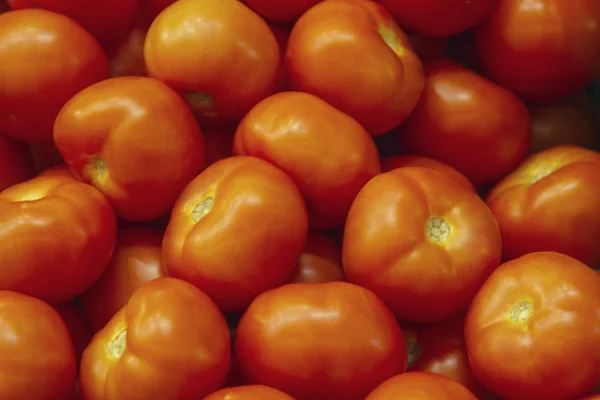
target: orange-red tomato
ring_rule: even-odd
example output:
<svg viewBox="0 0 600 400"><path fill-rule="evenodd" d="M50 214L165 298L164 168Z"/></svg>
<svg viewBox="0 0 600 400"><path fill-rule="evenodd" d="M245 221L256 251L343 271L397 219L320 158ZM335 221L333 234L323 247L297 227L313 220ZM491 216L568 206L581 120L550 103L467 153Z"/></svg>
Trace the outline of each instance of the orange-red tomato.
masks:
<svg viewBox="0 0 600 400"><path fill-rule="evenodd" d="M394 317L382 302L369 290L344 282L332 282L320 284L289 284L263 293L256 298L243 316L237 329L234 349L241 373L249 382L262 384L284 391L298 400L361 400L382 381L405 370L407 358L406 347L402 332Z"/></svg>
<svg viewBox="0 0 600 400"><path fill-rule="evenodd" d="M49 305L35 298L11 291L0 291L0 352L2 356L2 369L0 373L0 397L4 400L57 400L67 398L73 388L76 377L76 360L68 329L58 313Z"/></svg>
<svg viewBox="0 0 600 400"><path fill-rule="evenodd" d="M80 302L93 330L97 331L104 327L109 320L124 306L135 291L148 281L165 276L161 254L162 233L147 228L139 227L120 230L112 260L100 278L85 292L79 298Z"/></svg>
<svg viewBox="0 0 600 400"><path fill-rule="evenodd" d="M77 365L78 367L84 350L91 341L93 334L91 328L82 311L74 301L57 304L54 307L62 318L69 332L71 341L73 345Z"/></svg>
<svg viewBox="0 0 600 400"><path fill-rule="evenodd" d="M375 2L364 0L328 0L317 4L304 14L295 25L289 39L286 57L286 70L294 89L316 95L357 120L373 135L383 134L401 123L415 107L424 83L422 66L416 54L412 51L408 39L384 8Z"/></svg>
<svg viewBox="0 0 600 400"><path fill-rule="evenodd" d="M278 0L244 0L254 11L267 18L275 21L292 22L296 20L304 13L314 5L323 0L288 0L284 1Z"/></svg>
<svg viewBox="0 0 600 400"><path fill-rule="evenodd" d="M530 254L504 264L497 268L483 286L471 304L465 323L465 338L470 364L477 379L498 396L507 400L554 400L571 399L588 394L600 376L600 276L584 264L570 257L557 253L543 252Z"/></svg>
<svg viewBox="0 0 600 400"><path fill-rule="evenodd" d="M55 145L53 141L51 142L30 143L29 147L35 168L39 173L51 167L62 165L64 164L64 160Z"/></svg>
<svg viewBox="0 0 600 400"><path fill-rule="evenodd" d="M264 161L254 157L238 156L222 160L207 168L185 188L174 207L163 241L163 257L167 274L190 282L204 291L225 311L236 311L244 309L259 294L282 283L291 275L306 242L308 223L304 200L292 180L281 170Z"/></svg>
<svg viewBox="0 0 600 400"><path fill-rule="evenodd" d="M465 68L446 60L439 60L426 65L427 78L423 94L415 110L408 119L398 130L402 147L408 152L433 158L449 165L461 172L476 186L491 184L500 179L517 167L527 153L531 137L531 125L527 108L518 98L507 90Z"/></svg>
<svg viewBox="0 0 600 400"><path fill-rule="evenodd" d="M417 322L435 322L448 319L464 311L481 285L501 260L501 242L499 228L491 212L476 193L457 184L444 174L429 168L407 167L381 174L370 181L357 196L349 212L343 238L343 260L344 270L349 281L373 290L390 308L401 319Z"/></svg>
<svg viewBox="0 0 600 400"><path fill-rule="evenodd" d="M492 189L487 198L487 202L498 222L502 233L503 256L506 261L536 251L554 251L572 256L591 266L600 265L600 247L597 242L600 234L600 185L598 185L600 174L600 153L572 146L558 146L530 156L521 166Z"/></svg>
<svg viewBox="0 0 600 400"><path fill-rule="evenodd" d="M107 52L109 57L110 67L110 73L111 77L128 76L146 76L147 74L144 58L144 45L148 27L145 23L142 22L133 27L127 35Z"/></svg>
<svg viewBox="0 0 600 400"><path fill-rule="evenodd" d="M389 379L377 387L372 393L367 396L365 400L390 400L394 399L411 400L478 400L468 389L456 382L443 376L426 372L409 372Z"/></svg>
<svg viewBox="0 0 600 400"><path fill-rule="evenodd" d="M294 400L292 397L278 390L262 385L249 385L245 386L241 386L223 389L216 392L204 398L203 400Z"/></svg>
<svg viewBox="0 0 600 400"><path fill-rule="evenodd" d="M138 0L141 4L141 10L144 15L144 20L150 23L166 8L175 2L177 0Z"/></svg>
<svg viewBox="0 0 600 400"><path fill-rule="evenodd" d="M284 171L295 181L307 202L310 224L312 228L322 230L342 225L353 199L366 182L380 172L379 158L376 147L371 137L359 123L312 94L297 92L285 92L273 95L258 103L246 116L239 125L235 136L234 147L234 154L253 156L266 160Z"/></svg>
<svg viewBox="0 0 600 400"><path fill-rule="evenodd" d="M221 160L233 156L233 144L236 127L222 127L220 128L214 128L208 129L203 132L205 147L205 168Z"/></svg>
<svg viewBox="0 0 600 400"><path fill-rule="evenodd" d="M38 176L43 176L47 177L51 176L66 177L74 179L79 180L77 176L67 166L63 164L64 165L59 165L47 168L41 172Z"/></svg>
<svg viewBox="0 0 600 400"><path fill-rule="evenodd" d="M80 370L80 386L85 400L147 399L157 398L164 400L199 399L217 389L226 377L230 363L230 339L226 321L214 303L202 292L190 284L176 279L163 277L146 283L133 294L127 303L94 338L83 354Z"/></svg>
<svg viewBox="0 0 600 400"><path fill-rule="evenodd" d="M5 189L13 185L24 181L32 177L35 172L32 158L27 145L13 139L4 135L0 134L0 192Z"/></svg>
<svg viewBox="0 0 600 400"><path fill-rule="evenodd" d="M581 399L582 400L600 400L600 394L593 394L591 395Z"/></svg>
<svg viewBox="0 0 600 400"><path fill-rule="evenodd" d="M144 55L149 75L166 82L184 94L201 120L221 119L238 120L256 103L273 92L280 73L280 59L278 45L269 27L263 19L238 0L180 0L165 9L153 22L146 37Z"/></svg>
<svg viewBox="0 0 600 400"><path fill-rule="evenodd" d="M300 257L296 268L288 282L303 283L323 283L337 281L345 281L345 276L343 270L342 263L341 248L334 240L321 233L315 232L311 232L308 236L306 244Z"/></svg>
<svg viewBox="0 0 600 400"><path fill-rule="evenodd" d="M497 0L496 5L487 19L475 29L476 49L484 72L492 79L527 100L535 102L553 102L582 90L595 79L600 71L600 3L596 0L535 0Z"/></svg>
<svg viewBox="0 0 600 400"><path fill-rule="evenodd" d="M69 100L59 113L54 126L54 141L69 167L85 182L93 185L106 195L122 218L135 221L147 221L168 213L177 197L186 184L200 172L203 166L204 145L200 129L189 107L177 94L162 82L147 77L121 77L107 80L88 87Z"/></svg>
<svg viewBox="0 0 600 400"><path fill-rule="evenodd" d="M108 62L98 42L78 24L67 17L49 11L37 9L28 9L8 12L0 15L0 59L5 61L0 63L0 131L19 139L32 142L47 141L52 140L52 127L59 110L68 99L84 88L108 77Z"/></svg>

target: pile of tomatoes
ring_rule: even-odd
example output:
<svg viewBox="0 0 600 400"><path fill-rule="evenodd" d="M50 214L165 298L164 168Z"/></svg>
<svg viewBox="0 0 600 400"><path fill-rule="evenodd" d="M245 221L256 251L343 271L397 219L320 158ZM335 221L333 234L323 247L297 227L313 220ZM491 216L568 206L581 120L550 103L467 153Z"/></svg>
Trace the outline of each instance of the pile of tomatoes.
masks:
<svg viewBox="0 0 600 400"><path fill-rule="evenodd" d="M600 77L600 0L6 0L0 14L0 400L600 400L600 232L600 124L591 97L594 81Z"/></svg>

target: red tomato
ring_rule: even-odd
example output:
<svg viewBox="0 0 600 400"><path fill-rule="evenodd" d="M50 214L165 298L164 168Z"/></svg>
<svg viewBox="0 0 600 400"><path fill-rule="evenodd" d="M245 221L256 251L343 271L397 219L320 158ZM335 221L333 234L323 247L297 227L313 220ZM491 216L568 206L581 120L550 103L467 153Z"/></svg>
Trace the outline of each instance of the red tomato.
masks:
<svg viewBox="0 0 600 400"><path fill-rule="evenodd" d="M108 52L110 64L110 73L111 77L128 76L146 76L147 74L144 58L144 45L148 27L145 23L139 23L133 27L127 35L120 41L116 45L112 46Z"/></svg>
<svg viewBox="0 0 600 400"><path fill-rule="evenodd" d="M33 143L29 145L31 155L32 155L35 168L38 172L42 172L51 167L62 165L64 164L64 160L53 142L41 142L39 143Z"/></svg>
<svg viewBox="0 0 600 400"><path fill-rule="evenodd" d="M26 145L11 138L0 134L0 192L13 185L24 181L33 177L35 171L32 158Z"/></svg>
<svg viewBox="0 0 600 400"><path fill-rule="evenodd" d="M16 291L34 296L53 303L67 301L83 292L100 276L108 263L114 247L116 234L116 220L112 207L102 194L92 187L63 176L41 176L11 187L0 194L0 281L0 288Z"/></svg>
<svg viewBox="0 0 600 400"><path fill-rule="evenodd" d="M323 0L288 0L284 1L278 0L244 0L248 5L259 14L271 20L289 22L295 21L304 13L314 5Z"/></svg>
<svg viewBox="0 0 600 400"><path fill-rule="evenodd" d="M537 102L553 102L582 90L595 79L600 71L600 3L596 0L497 0L495 8L486 20L476 28L475 35L476 46L482 68L489 77L528 101Z"/></svg>
<svg viewBox="0 0 600 400"><path fill-rule="evenodd" d="M172 278L159 278L146 283L133 294L127 303L94 338L83 354L81 365L80 380L81 390L86 400L151 399L155 398L165 400L198 399L217 389L226 377L230 363L230 339L226 321L216 306L205 294L188 283Z"/></svg>
<svg viewBox="0 0 600 400"><path fill-rule="evenodd" d="M382 174L374 178L363 188L354 201L347 218L343 240L343 258L344 270L349 281L373 290L400 319L418 322L438 322L455 316L465 309L481 285L501 260L501 241L498 226L491 212L476 193L463 187L439 172L428 168L406 167Z"/></svg>
<svg viewBox="0 0 600 400"><path fill-rule="evenodd" d="M465 325L465 337L470 364L477 379L497 395L506 400L557 400L577 398L589 392L600 377L600 276L584 264L570 257L557 253L532 253L504 264L496 269L480 290L470 306Z"/></svg>
<svg viewBox="0 0 600 400"><path fill-rule="evenodd" d="M221 160L233 156L233 144L236 127L222 127L220 128L213 128L204 131L205 155L205 168Z"/></svg>
<svg viewBox="0 0 600 400"><path fill-rule="evenodd" d="M41 172L38 176L44 176L46 177L51 176L66 177L71 178L77 180L79 180L75 174L65 165L64 164L48 168Z"/></svg>
<svg viewBox="0 0 600 400"><path fill-rule="evenodd" d="M507 90L465 68L446 60L440 60L426 65L427 77L424 92L415 110L398 131L402 147L408 152L433 158L449 165L461 172L476 186L494 183L516 168L526 155L531 137L531 126L527 108L518 98Z"/></svg>
<svg viewBox="0 0 600 400"><path fill-rule="evenodd" d="M580 400L600 400L600 394L592 394L592 395L583 398Z"/></svg>
<svg viewBox="0 0 600 400"><path fill-rule="evenodd" d="M289 39L291 29L280 25L268 24L277 42L279 48L281 60L282 58L283 60L287 51L287 46ZM285 70L283 64L280 65L278 85L277 83L276 87L275 92L287 91L292 89L291 84Z"/></svg>
<svg viewBox="0 0 600 400"><path fill-rule="evenodd" d="M600 265L600 247L597 242L600 235L600 188L598 184L600 175L600 153L576 147L566 146L559 146L544 151L530 157L516 170L494 187L487 197L487 203L497 219L502 233L503 257L508 260L536 251L554 251L572 256L591 266Z"/></svg>
<svg viewBox="0 0 600 400"><path fill-rule="evenodd" d="M2 354L2 370L0 374L0 399L5 400L55 400L67 398L73 388L76 377L76 360L68 330L60 316L52 307L42 301L19 293L8 291L0 291L0 354Z"/></svg>
<svg viewBox="0 0 600 400"><path fill-rule="evenodd" d="M165 9L177 0L138 0L141 4L141 9L144 14L145 20L150 23Z"/></svg>
<svg viewBox="0 0 600 400"><path fill-rule="evenodd" d="M294 400L293 398L278 390L262 385L250 385L246 386L242 386L231 388L222 389L204 398L203 400Z"/></svg>
<svg viewBox="0 0 600 400"><path fill-rule="evenodd" d="M69 332L71 341L74 349L76 361L78 367L84 350L91 341L93 334L89 324L80 308L73 300L69 302L61 303L54 306L55 309L62 318Z"/></svg>
<svg viewBox="0 0 600 400"><path fill-rule="evenodd" d="M235 137L234 146L234 154L253 156L266 160L284 171L295 181L307 202L310 224L312 228L321 230L335 227L343 224L353 199L366 182L380 172L379 158L375 144L364 128L353 119L315 96L299 92L286 92L273 95L258 103L244 118L238 127Z"/></svg>
<svg viewBox="0 0 600 400"><path fill-rule="evenodd" d="M409 372L389 379L377 387L365 400L390 400L394 399L411 400L478 400L468 389L456 382L441 375L424 372Z"/></svg>
<svg viewBox="0 0 600 400"><path fill-rule="evenodd" d="M383 134L403 122L415 106L423 88L423 74L421 62L411 48L408 39L384 8L375 2L364 0L328 0L318 4L305 13L294 26L288 44L286 59L286 70L295 90L314 94L357 120L373 135Z"/></svg>
<svg viewBox="0 0 600 400"><path fill-rule="evenodd" d="M408 36L411 45L414 51L422 61L428 61L436 59L445 58L448 52L448 42L446 38L431 38L416 34L412 34Z"/></svg>
<svg viewBox="0 0 600 400"><path fill-rule="evenodd" d="M249 382L263 384L284 391L298 400L362 400L373 388L386 379L405 370L407 357L403 334L394 317L381 301L369 290L345 282L332 282L320 284L289 284L263 293L256 298L243 316L237 329L234 349L242 374Z"/></svg>
<svg viewBox="0 0 600 400"><path fill-rule="evenodd" d="M323 283L337 281L345 281L342 263L341 248L334 240L321 233L311 232L308 236L306 244L300 257L296 268L289 281L299 283Z"/></svg>

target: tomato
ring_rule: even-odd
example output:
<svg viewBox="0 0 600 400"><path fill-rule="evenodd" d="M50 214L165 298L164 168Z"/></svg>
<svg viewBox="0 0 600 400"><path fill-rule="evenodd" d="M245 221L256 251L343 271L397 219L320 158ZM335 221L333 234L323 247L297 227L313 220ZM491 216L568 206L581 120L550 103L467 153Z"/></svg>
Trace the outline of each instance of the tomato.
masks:
<svg viewBox="0 0 600 400"><path fill-rule="evenodd" d="M147 221L168 213L177 197L186 184L200 172L203 166L204 145L200 129L189 107L178 95L162 82L146 77L122 77L109 79L86 88L67 102L58 115L54 128L54 141L69 167L85 182L93 185L106 195L122 218L135 221Z"/></svg>
<svg viewBox="0 0 600 400"><path fill-rule="evenodd" d="M246 3L259 14L271 20L289 22L295 21L304 13L314 5L323 0L288 0L284 1L278 0L246 0Z"/></svg>
<svg viewBox="0 0 600 400"><path fill-rule="evenodd" d="M600 400L600 394L595 394L588 396L580 400Z"/></svg>
<svg viewBox="0 0 600 400"><path fill-rule="evenodd" d="M53 176L64 177L71 178L75 180L79 180L75 174L65 165L59 165L48 168L41 172L38 176L46 176L44 177Z"/></svg>
<svg viewBox="0 0 600 400"><path fill-rule="evenodd" d="M529 254L504 264L495 270L475 297L468 312L465 324L465 339L471 367L478 380L500 397L507 400L554 400L571 399L588 394L600 376L600 276L584 264L568 256L550 252Z"/></svg>
<svg viewBox="0 0 600 400"><path fill-rule="evenodd" d="M249 385L247 386L242 386L231 388L222 389L204 398L203 400L294 400L293 398L282 392L266 386L260 385Z"/></svg>
<svg viewBox="0 0 600 400"><path fill-rule="evenodd" d="M582 90L595 79L600 71L600 3L596 0L575 0L571 1L557 0L498 0L489 17L476 28L475 35L476 46L482 68L495 81L529 101L536 102L554 102Z"/></svg>
<svg viewBox="0 0 600 400"><path fill-rule="evenodd" d="M288 282L305 283L323 283L335 281L345 281L342 263L341 248L334 240L321 233L315 232L311 232L308 236L306 244L300 257L296 268Z"/></svg>
<svg viewBox="0 0 600 400"><path fill-rule="evenodd" d="M287 46L289 39L291 29L283 25L276 25L272 23L268 25L277 42L280 53L281 60L282 58L283 60L287 51ZM291 84L285 70L285 69L282 63L279 70L279 77L277 85L276 84L275 92L278 92L291 90Z"/></svg>
<svg viewBox="0 0 600 400"><path fill-rule="evenodd" d="M164 277L150 281L135 291L127 303L93 339L83 355L81 364L80 384L83 397L88 400L145 399L157 398L164 400L197 399L217 389L226 377L230 363L230 340L226 321L214 303L202 292L190 284L176 279Z"/></svg>
<svg viewBox="0 0 600 400"><path fill-rule="evenodd" d="M391 378L379 385L365 400L389 400L393 399L412 400L478 400L468 389L456 382L441 375L424 372L409 372Z"/></svg>
<svg viewBox="0 0 600 400"><path fill-rule="evenodd" d="M144 55L149 75L168 83L178 90L183 92L201 120L221 119L238 121L255 104L272 93L279 77L280 65L279 49L273 34L264 20L238 0L180 0L168 7L155 19L148 32L145 44Z"/></svg>
<svg viewBox="0 0 600 400"><path fill-rule="evenodd" d="M481 285L501 260L501 242L499 228L491 212L477 194L447 178L445 174L428 168L406 167L384 173L374 178L361 190L351 207L345 227L343 242L343 265L348 280L372 290L382 299L400 319L417 322L437 322L453 317L465 309Z"/></svg>
<svg viewBox="0 0 600 400"><path fill-rule="evenodd" d="M572 256L589 265L594 266L600 265L600 248L597 241L600 236L600 187L597 180L600 175L600 153L572 146L558 146L536 154L530 157L516 170L495 186L487 197L487 203L497 219L502 233L504 259L509 260L536 251L554 251Z"/></svg>
<svg viewBox="0 0 600 400"><path fill-rule="evenodd" d="M445 38L430 38L422 35L412 34L408 36L412 48L422 61L427 61L446 57L448 52L448 40Z"/></svg>
<svg viewBox="0 0 600 400"><path fill-rule="evenodd" d="M89 324L80 308L74 301L57 304L54 307L62 318L69 332L71 341L72 342L75 354L76 364L78 366L84 350L91 341L93 334Z"/></svg>
<svg viewBox="0 0 600 400"><path fill-rule="evenodd" d="M68 330L58 313L49 305L35 298L15 292L1 290L0 295L0 352L2 356L2 370L0 374L0 397L4 400L52 400L65 399L72 390L76 377L76 361Z"/></svg>
<svg viewBox="0 0 600 400"><path fill-rule="evenodd" d="M403 334L394 317L381 301L369 290L344 282L332 282L319 284L306 283L286 285L263 293L254 300L242 318L236 332L234 352L242 374L250 383L263 384L286 392L297 400L325 400L334 397L338 400L362 400L373 388L386 379L405 370L407 357Z"/></svg>
<svg viewBox="0 0 600 400"><path fill-rule="evenodd" d="M516 168L526 155L531 137L531 126L527 108L518 98L507 90L465 68L446 60L439 60L426 65L426 82L423 94L414 112L398 130L399 137L402 146L407 152L430 157L454 167L461 172L476 186L494 183Z"/></svg>
<svg viewBox="0 0 600 400"><path fill-rule="evenodd" d="M0 64L0 131L21 140L32 142L48 141L52 140L52 127L59 110L68 99L85 87L108 77L108 62L98 42L78 24L65 16L39 9L30 9L8 12L0 15L0 59L6 60Z"/></svg>
<svg viewBox="0 0 600 400"><path fill-rule="evenodd" d="M11 138L4 135L0 134L0 191L1 191L13 185L24 181L30 178L34 175L34 171L33 160L26 145Z"/></svg>
<svg viewBox="0 0 600 400"><path fill-rule="evenodd" d="M144 14L145 19L150 23L165 9L177 0L138 0L141 4L141 10Z"/></svg>
<svg viewBox="0 0 600 400"><path fill-rule="evenodd" d="M139 227L119 231L116 247L111 261L101 277L86 291L79 298L84 311L94 331L100 330L127 302L133 293L146 282L161 277L165 276L161 255L162 234L151 229Z"/></svg>
<svg viewBox="0 0 600 400"><path fill-rule="evenodd" d="M29 147L35 168L39 173L51 167L62 165L64 164L64 160L55 145L53 141L51 142L30 143Z"/></svg>
<svg viewBox="0 0 600 400"><path fill-rule="evenodd" d="M273 95L257 104L244 118L238 127L234 142L234 154L254 156L270 162L284 171L295 181L307 202L310 224L312 228L321 230L335 227L343 224L346 215L355 196L365 183L380 172L379 159L376 147L370 135L356 121L315 96L299 92L286 92Z"/></svg>
<svg viewBox="0 0 600 400"><path fill-rule="evenodd" d="M125 37L108 51L110 64L110 73L111 77L128 76L146 76L147 74L144 58L144 45L148 27L145 23L137 23Z"/></svg>
<svg viewBox="0 0 600 400"><path fill-rule="evenodd" d="M205 155L205 168L221 160L233 156L233 144L236 127L227 127L215 128L208 129L204 131Z"/></svg>
<svg viewBox="0 0 600 400"><path fill-rule="evenodd" d="M191 282L205 292L225 311L242 311L260 293L281 284L291 275L306 243L308 223L304 200L292 180L282 171L266 162L254 157L239 156L225 159L210 166L187 186L175 204L163 241L163 258L168 275Z"/></svg>
<svg viewBox="0 0 600 400"><path fill-rule="evenodd" d="M383 134L403 122L416 105L424 84L422 66L418 57L412 50L408 39L384 8L375 2L364 0L328 0L315 5L298 20L290 35L286 57L286 70L294 89L316 95L358 121L373 135Z"/></svg>

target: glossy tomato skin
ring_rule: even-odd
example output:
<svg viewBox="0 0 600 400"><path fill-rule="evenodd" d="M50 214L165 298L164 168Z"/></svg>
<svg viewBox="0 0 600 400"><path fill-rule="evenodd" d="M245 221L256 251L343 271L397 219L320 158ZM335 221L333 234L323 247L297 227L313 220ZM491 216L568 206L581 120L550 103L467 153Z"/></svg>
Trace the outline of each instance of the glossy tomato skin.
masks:
<svg viewBox="0 0 600 400"><path fill-rule="evenodd" d="M597 243L600 232L600 188L597 183L600 172L600 153L572 146L558 146L530 156L521 166L496 185L489 194L486 201L498 222L502 233L503 245L503 256L505 260L513 259L534 251L555 251L572 256L591 266L600 265L600 248Z"/></svg>
<svg viewBox="0 0 600 400"><path fill-rule="evenodd" d="M488 279L471 304L465 324L465 337L470 363L476 378L501 398L508 400L553 400L577 398L589 392L597 381L600 373L600 276L584 264L568 256L550 252L538 252L527 255L503 264Z"/></svg>
<svg viewBox="0 0 600 400"><path fill-rule="evenodd" d="M313 95L299 92L286 92L273 95L258 103L244 118L238 127L234 141L234 154L253 156L266 160L284 171L295 181L307 202L310 226L315 229L322 230L342 225L353 199L366 182L380 172L379 158L376 147L371 137L360 124L350 117Z"/></svg>
<svg viewBox="0 0 600 400"><path fill-rule="evenodd" d="M290 277L289 282L298 283L323 283L337 281L346 281L343 269L341 251L339 244L324 234L317 232L310 232L307 238L307 241L294 272Z"/></svg>
<svg viewBox="0 0 600 400"><path fill-rule="evenodd" d="M386 379L404 371L406 366L406 348L402 332L394 317L381 301L369 290L344 282L332 282L320 284L290 284L265 292L256 298L242 317L235 336L235 354L242 374L249 382L262 384L282 390L298 400L322 400L334 398L341 400L362 400L373 388Z"/></svg>
<svg viewBox="0 0 600 400"><path fill-rule="evenodd" d="M495 7L487 19L475 29L475 44L483 70L489 77L528 101L545 103L558 101L583 89L594 80L600 70L600 3L595 0L576 0L572 1L552 0L540 0L532 3L528 0L498 0Z"/></svg>
<svg viewBox="0 0 600 400"><path fill-rule="evenodd" d="M465 175L476 186L485 185L494 183L516 168L526 155L531 138L531 124L527 108L514 94L475 73L448 60L437 60L426 65L426 82L424 91L415 110L408 119L398 130L401 146L408 152L436 159L453 167Z"/></svg>
<svg viewBox="0 0 600 400"><path fill-rule="evenodd" d="M162 260L161 248L163 235L159 232L148 228L139 227L137 228L121 229L118 234L117 244L111 261L100 278L85 292L80 296L79 300L94 331L100 330L127 302L133 293L146 282L161 277L165 276Z"/></svg>
<svg viewBox="0 0 600 400"><path fill-rule="evenodd" d="M0 288L17 291L40 298L51 303L67 301L83 292L100 276L107 265L115 245L116 221L114 211L104 196L94 188L66 176L41 176L11 187L0 194L0 218L2 228L0 235L0 263L3 267L0 273Z"/></svg>
<svg viewBox="0 0 600 400"><path fill-rule="evenodd" d="M246 0L246 3L255 11L259 14L271 20L283 22L294 22L304 13L314 5L323 0L288 0L283 2L279 0Z"/></svg>
<svg viewBox="0 0 600 400"><path fill-rule="evenodd" d="M226 377L230 363L230 339L226 321L214 303L202 292L188 283L172 278L159 278L146 283L133 294L127 303L93 339L83 355L81 365L80 384L83 395L88 400L126 400L159 398L164 400L197 399L217 389Z"/></svg>
<svg viewBox="0 0 600 400"><path fill-rule="evenodd" d="M0 376L0 397L4 400L50 400L65 399L72 390L76 379L76 360L68 330L60 316L51 306L35 298L15 292L1 290L0 295L0 317L2 324L0 331L0 348L3 366Z"/></svg>
<svg viewBox="0 0 600 400"><path fill-rule="evenodd" d="M314 6L299 19L291 32L286 55L286 71L295 90L313 94L354 118L373 135L383 134L400 124L415 107L424 83L422 66L417 56L412 50L408 39L384 8L375 2L362 0L327 0Z"/></svg>
<svg viewBox="0 0 600 400"><path fill-rule="evenodd" d="M393 399L412 400L478 400L468 389L456 382L443 376L426 372L409 372L391 378L379 385L372 393L367 396L365 400L389 400Z"/></svg>
<svg viewBox="0 0 600 400"><path fill-rule="evenodd" d="M499 228L491 212L477 194L457 184L439 172L428 168L406 167L382 174L374 178L363 188L354 201L346 222L343 240L343 258L344 270L349 281L373 290L400 319L416 322L438 322L455 316L465 309L481 285L501 260L501 244Z"/></svg>
<svg viewBox="0 0 600 400"><path fill-rule="evenodd" d="M48 11L37 9L29 9L9 12L0 15L0 42L4 43L0 50L0 60L11 60L0 63L0 131L19 139L30 142L50 141L52 137L52 127L59 110L68 99L85 87L108 77L108 62L98 42L79 25L67 17Z"/></svg>
<svg viewBox="0 0 600 400"><path fill-rule="evenodd" d="M241 386L230 388L222 389L204 398L203 400L294 400L292 397L278 390L262 385L249 385L245 386Z"/></svg>
<svg viewBox="0 0 600 400"><path fill-rule="evenodd" d="M13 185L24 181L33 177L35 171L32 157L27 146L23 143L4 135L0 134L0 191L1 191Z"/></svg>
<svg viewBox="0 0 600 400"><path fill-rule="evenodd" d="M240 311L249 305L253 298L265 290L278 286L291 275L306 242L308 222L304 200L292 180L281 170L264 161L254 157L238 156L222 160L209 167L190 183L182 193L174 207L163 241L163 257L168 275L191 282L205 292L225 311Z"/></svg>
<svg viewBox="0 0 600 400"><path fill-rule="evenodd" d="M200 172L203 166L204 146L200 128L186 103L164 83L147 77L122 77L109 79L86 88L67 102L58 115L54 127L54 140L58 149L71 169L87 183L91 184L105 194L122 218L135 221L148 221L168 213L179 194L186 184Z"/></svg>

